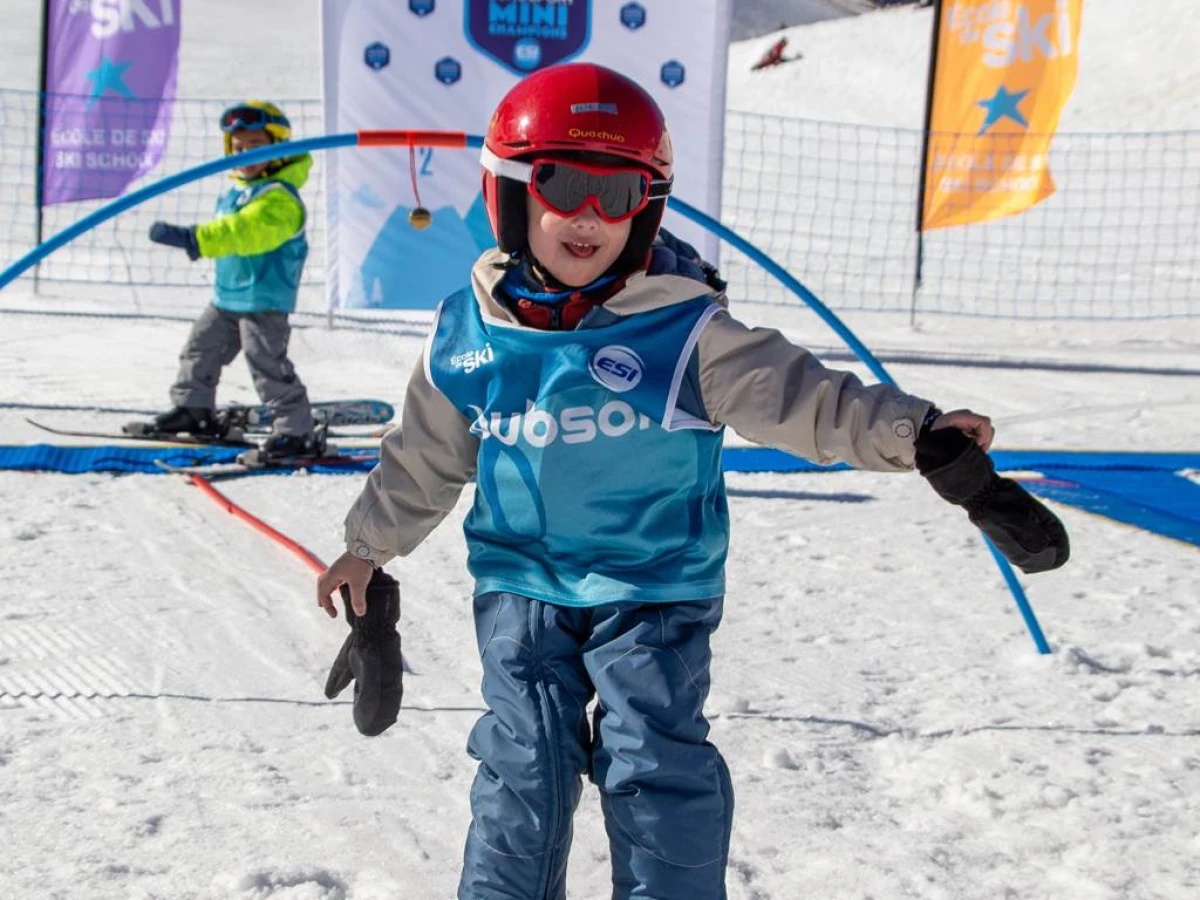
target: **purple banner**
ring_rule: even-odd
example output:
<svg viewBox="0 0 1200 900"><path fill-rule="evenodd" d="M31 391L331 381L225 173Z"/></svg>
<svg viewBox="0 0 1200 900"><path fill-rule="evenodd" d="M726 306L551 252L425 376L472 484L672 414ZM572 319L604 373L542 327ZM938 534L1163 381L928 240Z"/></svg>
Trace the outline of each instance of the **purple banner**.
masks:
<svg viewBox="0 0 1200 900"><path fill-rule="evenodd" d="M42 205L120 196L133 181L159 164L167 141L176 86L177 59L180 35L180 0L47 0L47 49L45 85L45 128L42 136L43 166Z"/></svg>

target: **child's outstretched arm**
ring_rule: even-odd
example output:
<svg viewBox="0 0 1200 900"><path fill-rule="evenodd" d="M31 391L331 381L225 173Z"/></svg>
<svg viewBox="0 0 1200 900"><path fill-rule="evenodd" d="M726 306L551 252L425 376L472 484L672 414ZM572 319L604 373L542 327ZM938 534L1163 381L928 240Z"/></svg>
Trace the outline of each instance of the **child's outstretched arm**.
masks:
<svg viewBox="0 0 1200 900"><path fill-rule="evenodd" d="M862 469L902 471L918 468L942 498L967 510L970 520L986 534L1009 561L1029 574L1059 567L1069 558L1069 540L1060 520L1016 482L998 476L986 452L995 437L991 419L967 409L941 413L930 402L885 385L865 385L851 373L826 368L808 352L768 329L750 329L723 312L716 314L698 341L700 394L711 421L733 427L741 436L826 464L841 461Z"/></svg>
<svg viewBox="0 0 1200 900"><path fill-rule="evenodd" d="M194 229L201 257L212 258L235 255L248 256L266 253L279 247L297 235L303 227L305 220L304 208L298 199L282 184L274 184L257 195L253 200L237 211L197 225Z"/></svg>
<svg viewBox="0 0 1200 900"><path fill-rule="evenodd" d="M291 239L302 229L305 219L304 206L285 188L279 185L265 191L240 210L197 225L180 226L161 221L154 222L149 229L149 238L154 242L183 249L193 262L201 257L212 258L234 255L245 256L261 254L276 249Z"/></svg>
<svg viewBox="0 0 1200 900"><path fill-rule="evenodd" d="M775 330L749 327L724 312L716 313L701 334L697 347L700 398L710 421L731 427L748 440L787 451L823 465L844 462L858 468L881 471L908 471L915 466L914 440L933 404L884 384L866 385L851 372L826 368L816 357Z"/></svg>
<svg viewBox="0 0 1200 900"><path fill-rule="evenodd" d="M470 430L471 423L427 379L423 358L418 362L408 385L399 426L388 433L381 443L380 463L369 474L365 485L345 519L346 552L317 580L317 603L331 615L336 615L332 595L342 583L349 587L352 607L359 616L365 612L365 589L372 571L397 556L407 555L429 535L454 507L466 483L475 475L479 439Z"/></svg>

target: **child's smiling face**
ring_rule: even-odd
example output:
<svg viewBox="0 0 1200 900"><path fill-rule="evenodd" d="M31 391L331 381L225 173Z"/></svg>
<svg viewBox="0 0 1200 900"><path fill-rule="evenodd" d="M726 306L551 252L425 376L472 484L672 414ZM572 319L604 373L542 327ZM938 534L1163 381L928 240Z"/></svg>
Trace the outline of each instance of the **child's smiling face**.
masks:
<svg viewBox="0 0 1200 900"><path fill-rule="evenodd" d="M230 136L231 153L237 154L268 145L273 142L269 133L264 129L236 129ZM248 181L253 179L265 171L270 164L270 161L246 166L241 166L232 170L242 179Z"/></svg>
<svg viewBox="0 0 1200 900"><path fill-rule="evenodd" d="M536 259L550 274L569 287L582 287L600 277L616 260L624 248L630 233L632 219L611 223L604 221L588 203L575 215L565 217L548 209L531 195L526 196L529 248Z"/></svg>

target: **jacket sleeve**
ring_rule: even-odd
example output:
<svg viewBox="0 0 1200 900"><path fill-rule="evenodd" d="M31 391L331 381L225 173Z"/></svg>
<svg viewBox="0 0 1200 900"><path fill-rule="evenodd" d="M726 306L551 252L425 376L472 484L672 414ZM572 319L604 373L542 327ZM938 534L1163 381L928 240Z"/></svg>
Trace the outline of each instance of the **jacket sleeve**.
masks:
<svg viewBox="0 0 1200 900"><path fill-rule="evenodd" d="M883 384L865 385L852 373L824 367L816 357L774 330L748 327L724 312L718 312L707 325L697 344L701 398L711 422L729 426L746 439L792 453L819 464L846 463L857 468L880 471L909 471L915 466L915 438L931 403Z"/></svg>
<svg viewBox="0 0 1200 900"><path fill-rule="evenodd" d="M465 485L475 474L479 439L470 433L470 422L427 379L422 357L410 379L403 406L400 425L382 439L380 463L369 473L365 486L345 518L345 540L349 552L380 567L395 556L405 556L415 549L453 509Z"/></svg>
<svg viewBox="0 0 1200 900"><path fill-rule="evenodd" d="M277 248L295 236L303 227L305 216L303 205L289 190L280 185L262 192L249 203L236 212L213 219L198 226L196 234L201 254L205 259L232 255L247 256L265 253Z"/></svg>

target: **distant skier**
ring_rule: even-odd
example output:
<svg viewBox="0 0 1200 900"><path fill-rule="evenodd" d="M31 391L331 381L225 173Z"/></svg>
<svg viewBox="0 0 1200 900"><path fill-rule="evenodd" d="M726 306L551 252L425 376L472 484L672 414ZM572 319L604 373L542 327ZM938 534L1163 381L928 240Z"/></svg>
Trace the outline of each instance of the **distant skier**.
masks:
<svg viewBox="0 0 1200 900"><path fill-rule="evenodd" d="M216 391L222 368L243 351L259 397L273 412L272 434L261 448L264 458L319 456L308 395L287 354L290 332L288 316L294 309L308 245L305 235L306 209L298 190L306 183L313 158L306 153L232 169L233 186L217 200L217 217L200 225L178 226L159 221L152 224L148 235L152 241L184 250L193 262L202 257L216 259L215 296L195 323L181 353L178 374L169 394L175 408L146 423L127 426L129 432L218 436L223 429L216 413ZM227 108L220 117L226 156L291 139L291 125L284 113L272 103L253 100Z"/></svg>
<svg viewBox="0 0 1200 900"><path fill-rule="evenodd" d="M784 36L779 38L760 58L751 68L752 72L802 58L800 53L785 57L784 51L788 44L788 38Z"/></svg>
<svg viewBox="0 0 1200 900"><path fill-rule="evenodd" d="M487 710L470 733L467 750L478 763L458 897L462 900L565 898L573 818L585 774L597 785L610 847L613 900L723 900L734 804L729 770L710 738L704 706L710 688L711 638L722 617L730 522L722 465L724 429L813 460L884 472L920 471L1029 572L1064 563L1067 538L1056 518L1014 482L998 478L985 451L994 436L990 420L966 409L943 413L926 400L830 368L774 330L746 326L725 309L724 284L691 247L659 230L675 174L672 144L661 110L646 91L618 72L584 63L548 67L520 81L501 101L488 126L482 154L484 203L498 245L476 261L469 286L443 300L408 384L401 425L382 440L381 458L345 519L346 551L317 580L317 601L331 616L339 589L355 629L331 670L328 696L355 682L354 719L362 732L375 735L393 723L399 703L398 588L379 567L416 549L451 512L469 481L476 486L464 523ZM914 527L903 510L891 511L888 528ZM802 579L804 560L776 560ZM377 830L364 821L361 843Z"/></svg>

